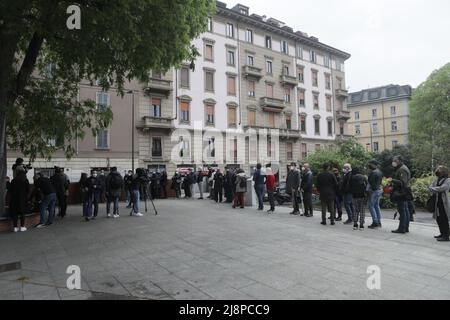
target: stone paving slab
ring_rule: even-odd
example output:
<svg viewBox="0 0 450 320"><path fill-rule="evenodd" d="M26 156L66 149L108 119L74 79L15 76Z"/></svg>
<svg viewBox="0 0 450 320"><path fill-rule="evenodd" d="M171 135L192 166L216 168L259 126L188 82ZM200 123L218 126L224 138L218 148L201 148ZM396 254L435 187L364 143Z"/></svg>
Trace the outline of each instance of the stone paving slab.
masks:
<svg viewBox="0 0 450 320"><path fill-rule="evenodd" d="M21 262L21 269L0 273L0 300L33 299L65 300L120 299L223 299L227 300L246 299L273 299L277 300L296 299L450 299L450 246L446 243L437 243L432 236L438 233L437 225L428 223L412 223L409 235L396 235L389 232L397 227L398 221L385 219L381 230L352 231L352 227L339 223L335 226L321 226L318 212L313 219L289 215L290 208L277 208L277 213L272 215L254 209L234 210L227 204L216 205L206 200L161 200L156 202L160 215L147 214L141 218L130 217L126 214L119 219L106 219L103 205L97 220L88 223L82 222L81 207L70 207L68 216L62 221L58 220L51 228L32 229L25 233L0 233L0 264ZM81 267L81 290L66 289L67 268L70 264ZM366 285L368 276L367 269L372 264L381 268L381 290L369 290ZM367 225L371 222L368 216Z"/></svg>

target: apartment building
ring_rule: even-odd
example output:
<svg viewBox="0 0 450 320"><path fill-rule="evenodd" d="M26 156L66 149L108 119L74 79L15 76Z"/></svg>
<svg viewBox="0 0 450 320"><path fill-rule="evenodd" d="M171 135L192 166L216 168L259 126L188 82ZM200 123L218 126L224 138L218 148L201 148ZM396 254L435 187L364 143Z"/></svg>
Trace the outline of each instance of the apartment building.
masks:
<svg viewBox="0 0 450 320"><path fill-rule="evenodd" d="M348 110L350 111L351 117L348 123L349 128L354 134L357 139L368 151L381 152L387 149L389 150L398 145L404 145L408 144L409 127L409 102L411 98L412 91L412 87L408 85L401 86L392 84L387 86L372 88L349 94Z"/></svg>
<svg viewBox="0 0 450 320"><path fill-rule="evenodd" d="M75 178L82 171L117 166L122 172L131 168L132 132L134 132L135 167L143 167L155 170L168 170L170 176L177 168L216 166L223 168L228 166L244 168L248 173L258 162L269 163L280 168L282 177L286 175L286 166L293 161L300 161L310 153L334 141L338 135L347 135L346 122L349 118L346 101L344 62L350 58L349 54L322 43L317 38L293 29L276 19L250 13L249 7L239 4L229 9L224 2L217 2L217 13L209 19L208 30L192 42L201 54L194 64L186 63L177 70L171 70L166 73L152 72L151 79L147 84L133 82L126 85L129 92L122 98L117 96L113 87L109 92L102 92L99 87L81 83L80 99L88 98L96 100L99 106L110 105L114 114L113 124L96 138L87 130L85 140L76 142L78 152L70 162L57 152L52 162L36 161L35 166L46 169L58 165L67 169ZM17 154L10 152L9 167ZM134 100L135 112L131 112Z"/></svg>

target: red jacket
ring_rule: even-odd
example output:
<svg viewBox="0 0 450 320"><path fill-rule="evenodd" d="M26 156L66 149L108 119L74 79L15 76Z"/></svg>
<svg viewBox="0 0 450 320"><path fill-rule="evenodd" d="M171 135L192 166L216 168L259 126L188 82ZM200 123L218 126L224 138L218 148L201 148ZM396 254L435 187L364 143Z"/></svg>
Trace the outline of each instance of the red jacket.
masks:
<svg viewBox="0 0 450 320"><path fill-rule="evenodd" d="M266 186L268 190L275 190L276 184L275 176L273 175L270 175L266 176Z"/></svg>

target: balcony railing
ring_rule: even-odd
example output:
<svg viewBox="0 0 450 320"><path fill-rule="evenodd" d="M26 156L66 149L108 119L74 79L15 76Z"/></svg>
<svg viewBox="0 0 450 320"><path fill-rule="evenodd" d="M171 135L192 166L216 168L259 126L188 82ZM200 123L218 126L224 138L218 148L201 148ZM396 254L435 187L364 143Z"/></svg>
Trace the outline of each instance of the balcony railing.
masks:
<svg viewBox="0 0 450 320"><path fill-rule="evenodd" d="M166 95L168 97L173 90L172 85L172 81L168 80L153 78L151 78L148 83L148 85L146 89L147 92L152 93L157 93Z"/></svg>
<svg viewBox="0 0 450 320"><path fill-rule="evenodd" d="M348 96L348 91L344 89L336 89L336 96L339 98L347 98Z"/></svg>
<svg viewBox="0 0 450 320"><path fill-rule="evenodd" d="M268 97L264 97L260 98L260 104L262 108L266 111L277 112L282 112L285 107L285 101L281 99L274 98Z"/></svg>
<svg viewBox="0 0 450 320"><path fill-rule="evenodd" d="M280 76L280 81L282 85L286 85L296 87L298 85L298 81L296 77L295 76L285 75L284 74Z"/></svg>
<svg viewBox="0 0 450 320"><path fill-rule="evenodd" d="M339 110L336 111L336 116L337 120L342 120L347 121L352 118L351 117L351 116L349 111Z"/></svg>
<svg viewBox="0 0 450 320"><path fill-rule="evenodd" d="M247 65L243 66L243 73L244 77L249 78L247 77L253 78L258 80L262 78L262 68L258 68L253 66L252 66Z"/></svg>
<svg viewBox="0 0 450 320"><path fill-rule="evenodd" d="M166 118L162 118L149 116L145 116L144 118L143 116L143 123L142 128L145 129L155 128L162 129L169 129L169 130L173 128L172 121L171 119Z"/></svg>

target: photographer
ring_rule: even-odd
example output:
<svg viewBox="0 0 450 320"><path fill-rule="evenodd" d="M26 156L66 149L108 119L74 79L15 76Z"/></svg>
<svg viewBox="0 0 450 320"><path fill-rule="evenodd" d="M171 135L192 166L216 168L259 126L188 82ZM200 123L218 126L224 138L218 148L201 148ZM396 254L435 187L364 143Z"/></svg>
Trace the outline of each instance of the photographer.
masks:
<svg viewBox="0 0 450 320"><path fill-rule="evenodd" d="M17 158L14 165L12 166L13 174L13 178L16 178L16 176L23 171L26 173L24 174L28 173L26 172L32 168L30 164L26 165L24 165L24 160L21 158Z"/></svg>
<svg viewBox="0 0 450 320"><path fill-rule="evenodd" d="M138 217L142 217L144 215L140 213L140 204L141 188L143 183L146 183L147 178L146 175L145 171L142 169L137 169L135 174L132 179L131 184L131 196L133 204L133 209L131 213L131 215Z"/></svg>

